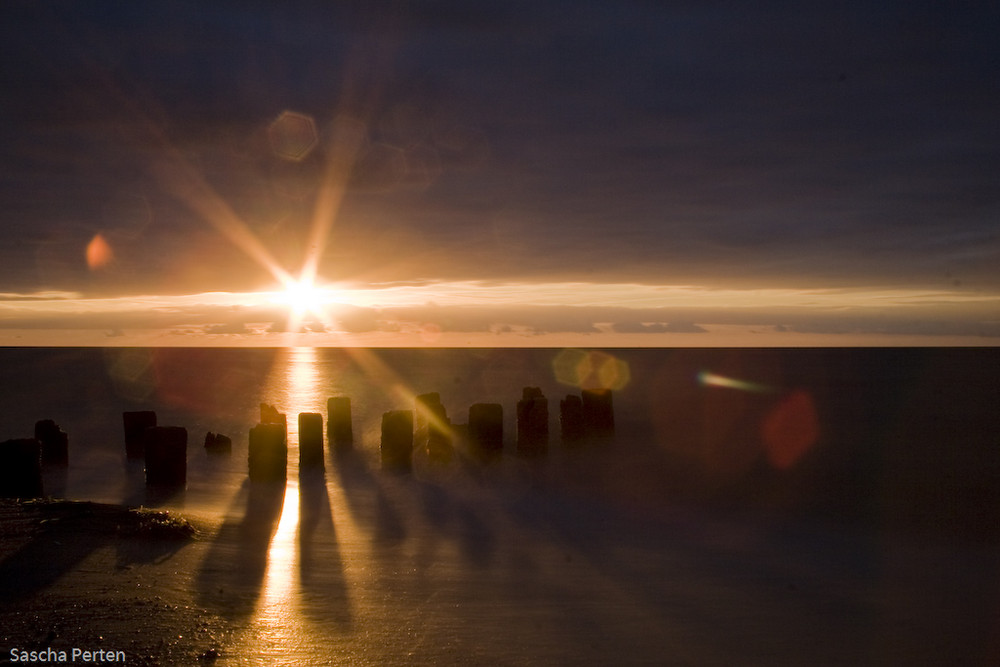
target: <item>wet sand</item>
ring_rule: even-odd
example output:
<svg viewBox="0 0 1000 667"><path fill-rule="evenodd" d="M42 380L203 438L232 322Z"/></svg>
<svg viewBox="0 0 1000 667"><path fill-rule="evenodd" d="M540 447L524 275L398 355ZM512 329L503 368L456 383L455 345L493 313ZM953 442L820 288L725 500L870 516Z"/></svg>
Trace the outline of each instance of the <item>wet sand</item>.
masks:
<svg viewBox="0 0 1000 667"><path fill-rule="evenodd" d="M609 503L525 470L493 476L451 469L405 476L384 474L359 456L337 460L326 472L292 477L287 486L240 484L229 507L220 513L171 512L172 523L153 531L136 527L134 514L116 505L2 504L0 578L5 603L0 611L0 659L10 659L10 648L104 649L125 651L130 665L213 664L758 664L990 664L998 655L996 641L1000 603L1000 546L994 541L941 539L844 522L753 512L720 512L679 505L654 514L631 503Z"/></svg>
<svg viewBox="0 0 1000 667"><path fill-rule="evenodd" d="M512 455L509 436L500 465L476 465L461 447L452 466L433 466L418 455L409 476L380 470L378 417L399 400L375 391L384 385L352 368L339 351L205 354L201 351L149 351L157 392L144 403L126 403L107 382L101 353L79 349L47 356L36 351L13 351L0 374L9 377L5 434L24 434L36 418L53 417L71 434L70 467L45 471L45 489L54 496L105 503L91 512L3 504L0 532L0 661L11 661L10 649L124 650L129 664L317 665L328 664L540 664L827 665L995 664L1000 661L1000 401L996 351L615 351L632 369L632 382L616 398L617 435L612 447L569 450L552 441L547 458L529 463ZM325 457L325 471L300 471L295 419L290 419L288 485L248 484L246 433L262 400L290 413L321 410L328 395L358 396L353 454ZM552 354L536 352L380 352L418 390L443 388L450 415L461 416L471 400L508 400L543 373ZM123 460L121 409L156 408L167 422L189 426L187 486L171 494L146 489L141 464ZM818 439L795 465L780 470L761 447L760 426L784 399L807 391L818 415ZM137 505L168 511L195 528L187 539L117 528ZM758 393L694 384L702 369L781 388L778 393ZM46 360L65 380L23 393L13 379ZM231 456L209 456L197 442L206 429L234 436ZM545 386L553 405L565 388Z"/></svg>

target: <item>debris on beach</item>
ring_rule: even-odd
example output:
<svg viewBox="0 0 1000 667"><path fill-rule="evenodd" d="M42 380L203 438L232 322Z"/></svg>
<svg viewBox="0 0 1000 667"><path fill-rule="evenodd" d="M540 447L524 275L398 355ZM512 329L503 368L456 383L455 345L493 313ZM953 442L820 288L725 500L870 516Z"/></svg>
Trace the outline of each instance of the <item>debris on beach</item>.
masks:
<svg viewBox="0 0 1000 667"><path fill-rule="evenodd" d="M8 525L20 525L20 532L28 534L40 531L60 531L110 533L121 537L162 540L188 540L196 538L197 530L189 521L168 511L101 503L56 499L0 500L0 515Z"/></svg>

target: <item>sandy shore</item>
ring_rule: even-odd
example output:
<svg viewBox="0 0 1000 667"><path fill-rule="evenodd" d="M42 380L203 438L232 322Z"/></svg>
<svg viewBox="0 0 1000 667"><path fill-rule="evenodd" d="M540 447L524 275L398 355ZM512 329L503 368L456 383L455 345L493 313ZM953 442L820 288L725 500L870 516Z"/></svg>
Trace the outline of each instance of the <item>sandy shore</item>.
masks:
<svg viewBox="0 0 1000 667"><path fill-rule="evenodd" d="M53 500L35 501L0 501L0 592L4 603L0 609L0 664L16 664L21 651L65 651L71 659L74 648L111 659L93 660L90 664L115 664L115 652L124 652L128 665L191 664L217 656L232 635L232 628L219 616L197 606L182 581L197 564L205 551L205 529L165 512L138 510L116 505ZM85 664L81 653L75 664Z"/></svg>
<svg viewBox="0 0 1000 667"><path fill-rule="evenodd" d="M342 462L325 476L290 478L287 488L239 484L226 511L204 515L193 502L185 512L137 511L121 505L62 501L0 501L0 664L16 664L10 651L123 651L128 665L217 665L602 664L775 665L995 664L1000 613L1000 544L914 537L877 528L753 514L726 515L682 507L654 517L561 489L457 476L434 480L381 474Z"/></svg>

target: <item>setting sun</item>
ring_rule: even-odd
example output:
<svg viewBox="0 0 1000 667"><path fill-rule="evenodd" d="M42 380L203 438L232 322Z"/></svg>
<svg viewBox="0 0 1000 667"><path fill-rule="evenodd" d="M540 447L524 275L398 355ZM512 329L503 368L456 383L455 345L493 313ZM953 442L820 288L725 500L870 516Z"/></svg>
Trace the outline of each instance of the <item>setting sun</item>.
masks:
<svg viewBox="0 0 1000 667"><path fill-rule="evenodd" d="M311 281L301 280L299 281L290 281L285 287L285 291L280 295L280 300L288 305L294 310L300 312L316 312L321 310L328 295L327 291L317 287Z"/></svg>
<svg viewBox="0 0 1000 667"><path fill-rule="evenodd" d="M329 308L334 301L335 292L329 288L317 286L311 279L290 279L284 282L284 289L274 292L274 301L288 307L290 328L295 329L306 321L315 320L326 326L330 324Z"/></svg>

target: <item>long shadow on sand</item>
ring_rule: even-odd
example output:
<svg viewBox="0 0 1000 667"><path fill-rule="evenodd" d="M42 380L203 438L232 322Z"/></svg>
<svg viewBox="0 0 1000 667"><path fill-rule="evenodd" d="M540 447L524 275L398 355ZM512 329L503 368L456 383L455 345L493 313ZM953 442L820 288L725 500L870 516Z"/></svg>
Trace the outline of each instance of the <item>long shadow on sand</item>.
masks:
<svg viewBox="0 0 1000 667"><path fill-rule="evenodd" d="M373 541L382 544L392 544L400 542L405 539L407 532L400 518L362 457L352 450L337 453L333 457L333 466L345 495L351 515L361 524L373 528Z"/></svg>
<svg viewBox="0 0 1000 667"><path fill-rule="evenodd" d="M298 561L304 613L323 621L331 620L342 630L349 630L352 624L352 617L349 597L326 485L324 470L307 470L300 472L299 487Z"/></svg>
<svg viewBox="0 0 1000 667"><path fill-rule="evenodd" d="M416 474L372 471L357 453L350 451L334 455L333 463L352 516L360 524L371 530L373 544L380 549L390 549L410 538L420 541L420 550L426 559L432 559L437 544L442 541L456 541L460 551L470 564L484 566L488 564L497 546L497 539L476 511L458 495L452 492L444 485L420 479ZM402 513L401 508L416 511Z"/></svg>
<svg viewBox="0 0 1000 667"><path fill-rule="evenodd" d="M225 616L236 618L247 616L254 611L267 567L268 548L277 528L284 501L285 483L252 483L247 479L236 495L229 514L235 514L243 506L245 510L241 519L227 519L213 539L213 543L200 567L196 580L199 603Z"/></svg>
<svg viewBox="0 0 1000 667"><path fill-rule="evenodd" d="M119 568L133 564L166 560L186 544L185 534L166 535L167 530L158 536L143 523L143 517L126 507L85 502L57 501L30 504L22 508L22 514L9 522L11 528L15 522L31 536L27 543L0 563L0 597L8 601L26 598L48 587L73 570L98 549L113 545L118 547L117 564Z"/></svg>

